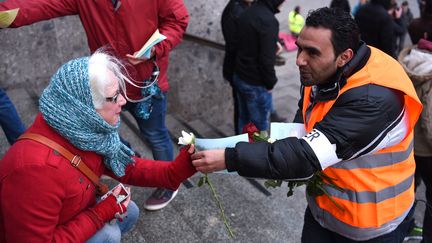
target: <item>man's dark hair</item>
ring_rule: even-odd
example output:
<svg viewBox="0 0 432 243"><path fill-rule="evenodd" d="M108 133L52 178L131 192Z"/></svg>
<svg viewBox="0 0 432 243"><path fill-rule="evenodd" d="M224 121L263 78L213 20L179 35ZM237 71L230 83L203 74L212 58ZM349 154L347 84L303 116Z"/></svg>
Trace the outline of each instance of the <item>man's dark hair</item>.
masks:
<svg viewBox="0 0 432 243"><path fill-rule="evenodd" d="M359 46L360 42L360 34L359 29L355 21L349 13L338 8L331 8L325 7L309 12L309 13L305 23L307 27L313 27L318 28L320 27L331 30L332 35L331 40L336 57L337 56L344 51L349 48L356 52Z"/></svg>

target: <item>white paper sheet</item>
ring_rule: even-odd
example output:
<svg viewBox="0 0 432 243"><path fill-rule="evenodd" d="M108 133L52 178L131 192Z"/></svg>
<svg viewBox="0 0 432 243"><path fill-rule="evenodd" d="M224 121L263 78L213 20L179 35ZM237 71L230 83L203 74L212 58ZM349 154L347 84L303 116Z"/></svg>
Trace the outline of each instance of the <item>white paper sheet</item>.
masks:
<svg viewBox="0 0 432 243"><path fill-rule="evenodd" d="M278 140L289 137L295 137L300 138L306 135L306 131L303 124L299 123L277 123L273 122L270 126L270 138L273 139Z"/></svg>
<svg viewBox="0 0 432 243"><path fill-rule="evenodd" d="M196 138L195 141L195 146L196 146L198 150L222 149L223 149L227 147L235 147L235 145L239 142L248 142L248 135L246 134L240 134L242 135L230 136L232 137L218 138L207 139L203 138Z"/></svg>
<svg viewBox="0 0 432 243"><path fill-rule="evenodd" d="M204 150L217 149L223 149L229 147L235 147L235 145L239 142L248 142L248 134L242 134L240 135L222 138L215 138L211 139L197 138L195 140L195 144L196 148L200 151ZM238 173L236 172L229 172L226 170L221 170L223 171L218 171L214 173L221 173L233 175L238 175Z"/></svg>

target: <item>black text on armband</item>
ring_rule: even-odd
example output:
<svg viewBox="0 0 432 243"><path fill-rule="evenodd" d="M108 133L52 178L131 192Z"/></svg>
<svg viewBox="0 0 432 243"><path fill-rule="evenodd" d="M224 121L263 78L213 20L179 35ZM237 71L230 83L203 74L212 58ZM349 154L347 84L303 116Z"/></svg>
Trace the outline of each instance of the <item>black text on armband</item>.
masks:
<svg viewBox="0 0 432 243"><path fill-rule="evenodd" d="M319 131L318 131L314 129L311 132L306 135L306 138L310 141L308 142L312 142L314 139L319 137L320 135Z"/></svg>

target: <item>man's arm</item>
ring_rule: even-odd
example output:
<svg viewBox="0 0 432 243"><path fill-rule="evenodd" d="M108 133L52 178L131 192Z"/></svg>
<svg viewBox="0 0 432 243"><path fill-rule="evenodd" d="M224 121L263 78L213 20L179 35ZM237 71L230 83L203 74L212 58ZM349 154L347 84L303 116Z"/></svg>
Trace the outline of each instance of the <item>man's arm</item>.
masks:
<svg viewBox="0 0 432 243"><path fill-rule="evenodd" d="M272 144L266 143L238 143L234 149L225 149L225 161L228 171L236 171L243 176L279 179L304 179L316 172L341 161L358 157L375 151L383 146L390 145L380 142L397 143L406 135L403 119L403 96L400 92L374 85L366 85L348 91L341 95L322 121L316 124L313 131L304 137L299 139L293 137L280 140Z"/></svg>
<svg viewBox="0 0 432 243"><path fill-rule="evenodd" d="M172 1L159 0L159 10L158 8L159 23L158 27L161 34L165 35L167 39L159 43L155 47L156 58L157 57L167 56L170 51L182 41L182 38L188 24L189 19L189 15L187 10L182 0L170 0Z"/></svg>
<svg viewBox="0 0 432 243"><path fill-rule="evenodd" d="M51 19L57 17L69 15L73 15L78 13L78 9L77 5L76 0L30 0L32 1L24 0L7 0L0 3L0 11L2 11L19 8L18 14L15 19L9 27L14 28L32 24L39 21Z"/></svg>

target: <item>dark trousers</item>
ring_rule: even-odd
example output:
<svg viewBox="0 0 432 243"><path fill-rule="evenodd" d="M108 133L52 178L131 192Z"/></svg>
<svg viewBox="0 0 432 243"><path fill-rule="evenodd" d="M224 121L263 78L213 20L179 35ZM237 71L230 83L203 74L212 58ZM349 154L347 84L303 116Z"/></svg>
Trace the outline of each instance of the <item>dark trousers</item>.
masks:
<svg viewBox="0 0 432 243"><path fill-rule="evenodd" d="M336 243L353 243L357 242L372 243L397 243L402 242L404 238L408 232L410 225L410 220L411 216L414 212L414 208L411 209L407 216L402 222L394 231L384 235L365 241L357 241L347 238L327 229L323 228L314 218L308 206L304 217L304 223L301 242L304 243Z"/></svg>
<svg viewBox="0 0 432 243"><path fill-rule="evenodd" d="M240 131L239 128L238 124L239 114L239 106L238 102L237 93L234 87L232 86L233 103L234 107L234 129L235 135L238 135L242 133L241 129Z"/></svg>
<svg viewBox="0 0 432 243"><path fill-rule="evenodd" d="M415 156L416 166L416 185L420 184L419 176L423 181L426 188L426 208L424 216L423 227L423 243L432 243L432 157L427 157Z"/></svg>

